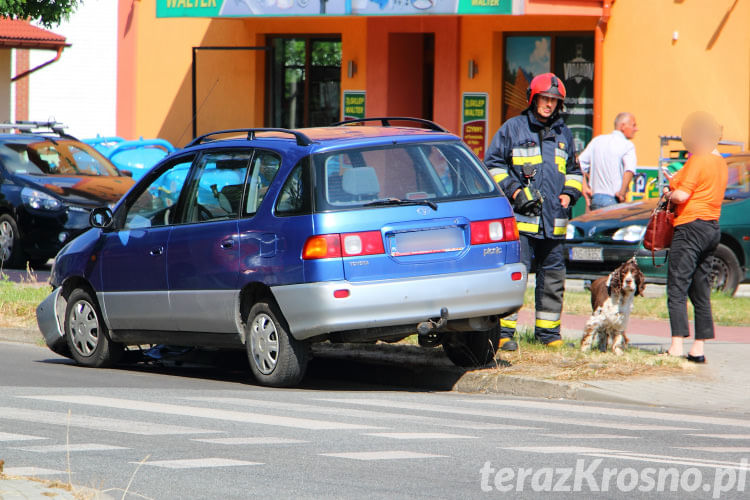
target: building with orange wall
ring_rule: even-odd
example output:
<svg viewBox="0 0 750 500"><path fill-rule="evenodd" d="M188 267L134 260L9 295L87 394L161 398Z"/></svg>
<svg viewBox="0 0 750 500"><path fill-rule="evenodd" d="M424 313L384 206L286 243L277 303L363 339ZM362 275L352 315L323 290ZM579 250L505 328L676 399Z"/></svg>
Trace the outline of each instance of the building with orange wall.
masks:
<svg viewBox="0 0 750 500"><path fill-rule="evenodd" d="M573 97L566 105L583 144L592 133L608 132L618 111L635 112L640 130L635 139L640 164L656 165L659 135L678 134L681 121L691 110L711 110L724 125L724 138L747 142L750 138L750 32L746 29L750 13L749 0L676 1L618 0L158 0L154 3L136 0L119 0L117 131L123 137L161 137L181 146L195 135L218 129L242 127L321 125L350 114L415 116L431 119L461 135L480 153L502 121L523 105L523 83L543 70L559 72Z"/></svg>

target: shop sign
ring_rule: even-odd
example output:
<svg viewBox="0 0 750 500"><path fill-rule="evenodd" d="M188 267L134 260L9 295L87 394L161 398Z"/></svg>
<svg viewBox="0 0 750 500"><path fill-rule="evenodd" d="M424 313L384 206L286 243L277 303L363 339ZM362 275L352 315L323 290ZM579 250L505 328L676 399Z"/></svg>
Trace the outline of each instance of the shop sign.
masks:
<svg viewBox="0 0 750 500"><path fill-rule="evenodd" d="M156 18L183 17L252 17L275 16L334 16L357 15L371 16L384 15L392 16L442 14L513 14L513 0L268 0L260 1L248 0L244 1L232 0L156 0Z"/></svg>
<svg viewBox="0 0 750 500"><path fill-rule="evenodd" d="M464 93L462 99L462 137L464 141L479 158L483 160L487 139L488 117L488 95L485 93Z"/></svg>
<svg viewBox="0 0 750 500"><path fill-rule="evenodd" d="M366 108L366 91L359 91L345 90L343 93L343 120L350 120L365 118Z"/></svg>

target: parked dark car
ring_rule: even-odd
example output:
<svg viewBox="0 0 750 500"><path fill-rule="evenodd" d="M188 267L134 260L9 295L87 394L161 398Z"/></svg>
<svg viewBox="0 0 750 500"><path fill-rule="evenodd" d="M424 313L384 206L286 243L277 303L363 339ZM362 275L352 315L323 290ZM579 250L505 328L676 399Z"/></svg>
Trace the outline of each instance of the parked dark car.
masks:
<svg viewBox="0 0 750 500"><path fill-rule="evenodd" d="M666 281L668 251L656 252L655 263L650 251L644 249L641 242L649 218L657 203L656 198L640 202L620 204L587 213L574 219L569 223L566 244L566 260L568 277L575 278L591 279L608 274L620 264L635 255L649 282L662 283ZM720 218L721 242L713 257L713 288L733 295L740 283L750 282L750 154L743 153L729 156L727 162L729 166L729 180Z"/></svg>
<svg viewBox="0 0 750 500"><path fill-rule="evenodd" d="M352 342L397 341L417 332L423 347L443 347L448 357L459 366L484 365L493 359L499 342L498 320L522 306L526 280L526 267L521 263L518 232L511 207L480 161L458 137L429 122L428 128L374 126L367 120L365 126L337 126L295 130L248 130L213 133L199 138L152 168L115 208L92 211L93 228L66 246L56 258L50 281L55 290L37 309L38 322L50 348L89 367L116 364L126 345L160 344L246 350L254 377L262 384L276 386L296 385L304 374L313 341ZM387 126L392 119L377 119Z"/></svg>
<svg viewBox="0 0 750 500"><path fill-rule="evenodd" d="M54 256L66 243L89 228L89 213L93 208L115 204L135 182L90 146L66 134L57 124L18 123L0 125L0 130L7 132L0 134L0 264L5 267L23 267L28 261L32 267L41 265Z"/></svg>

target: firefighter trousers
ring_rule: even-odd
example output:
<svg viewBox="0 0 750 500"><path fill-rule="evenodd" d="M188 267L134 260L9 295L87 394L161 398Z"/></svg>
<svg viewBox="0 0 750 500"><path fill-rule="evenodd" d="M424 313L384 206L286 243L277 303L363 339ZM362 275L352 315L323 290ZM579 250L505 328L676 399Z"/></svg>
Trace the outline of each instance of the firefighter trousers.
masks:
<svg viewBox="0 0 750 500"><path fill-rule="evenodd" d="M521 260L530 272L536 272L535 305L535 337L544 344L561 339L560 332L560 320L562 311L565 277L564 240L558 239L535 238L527 236L522 233L520 236ZM501 338L512 338L515 333L518 316L517 312L501 320Z"/></svg>

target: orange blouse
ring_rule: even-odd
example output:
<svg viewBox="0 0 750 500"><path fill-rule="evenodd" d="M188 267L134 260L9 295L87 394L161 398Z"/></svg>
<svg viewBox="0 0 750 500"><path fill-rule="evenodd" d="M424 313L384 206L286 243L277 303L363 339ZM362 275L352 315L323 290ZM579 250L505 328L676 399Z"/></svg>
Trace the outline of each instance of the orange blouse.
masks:
<svg viewBox="0 0 750 500"><path fill-rule="evenodd" d="M691 156L683 167L674 176L670 182L670 187L673 191L678 189L689 194L690 198L684 203L676 206L675 226L688 223L697 219L706 220L718 220L720 216L722 203L728 180L728 166L723 157L715 154L702 154Z"/></svg>

